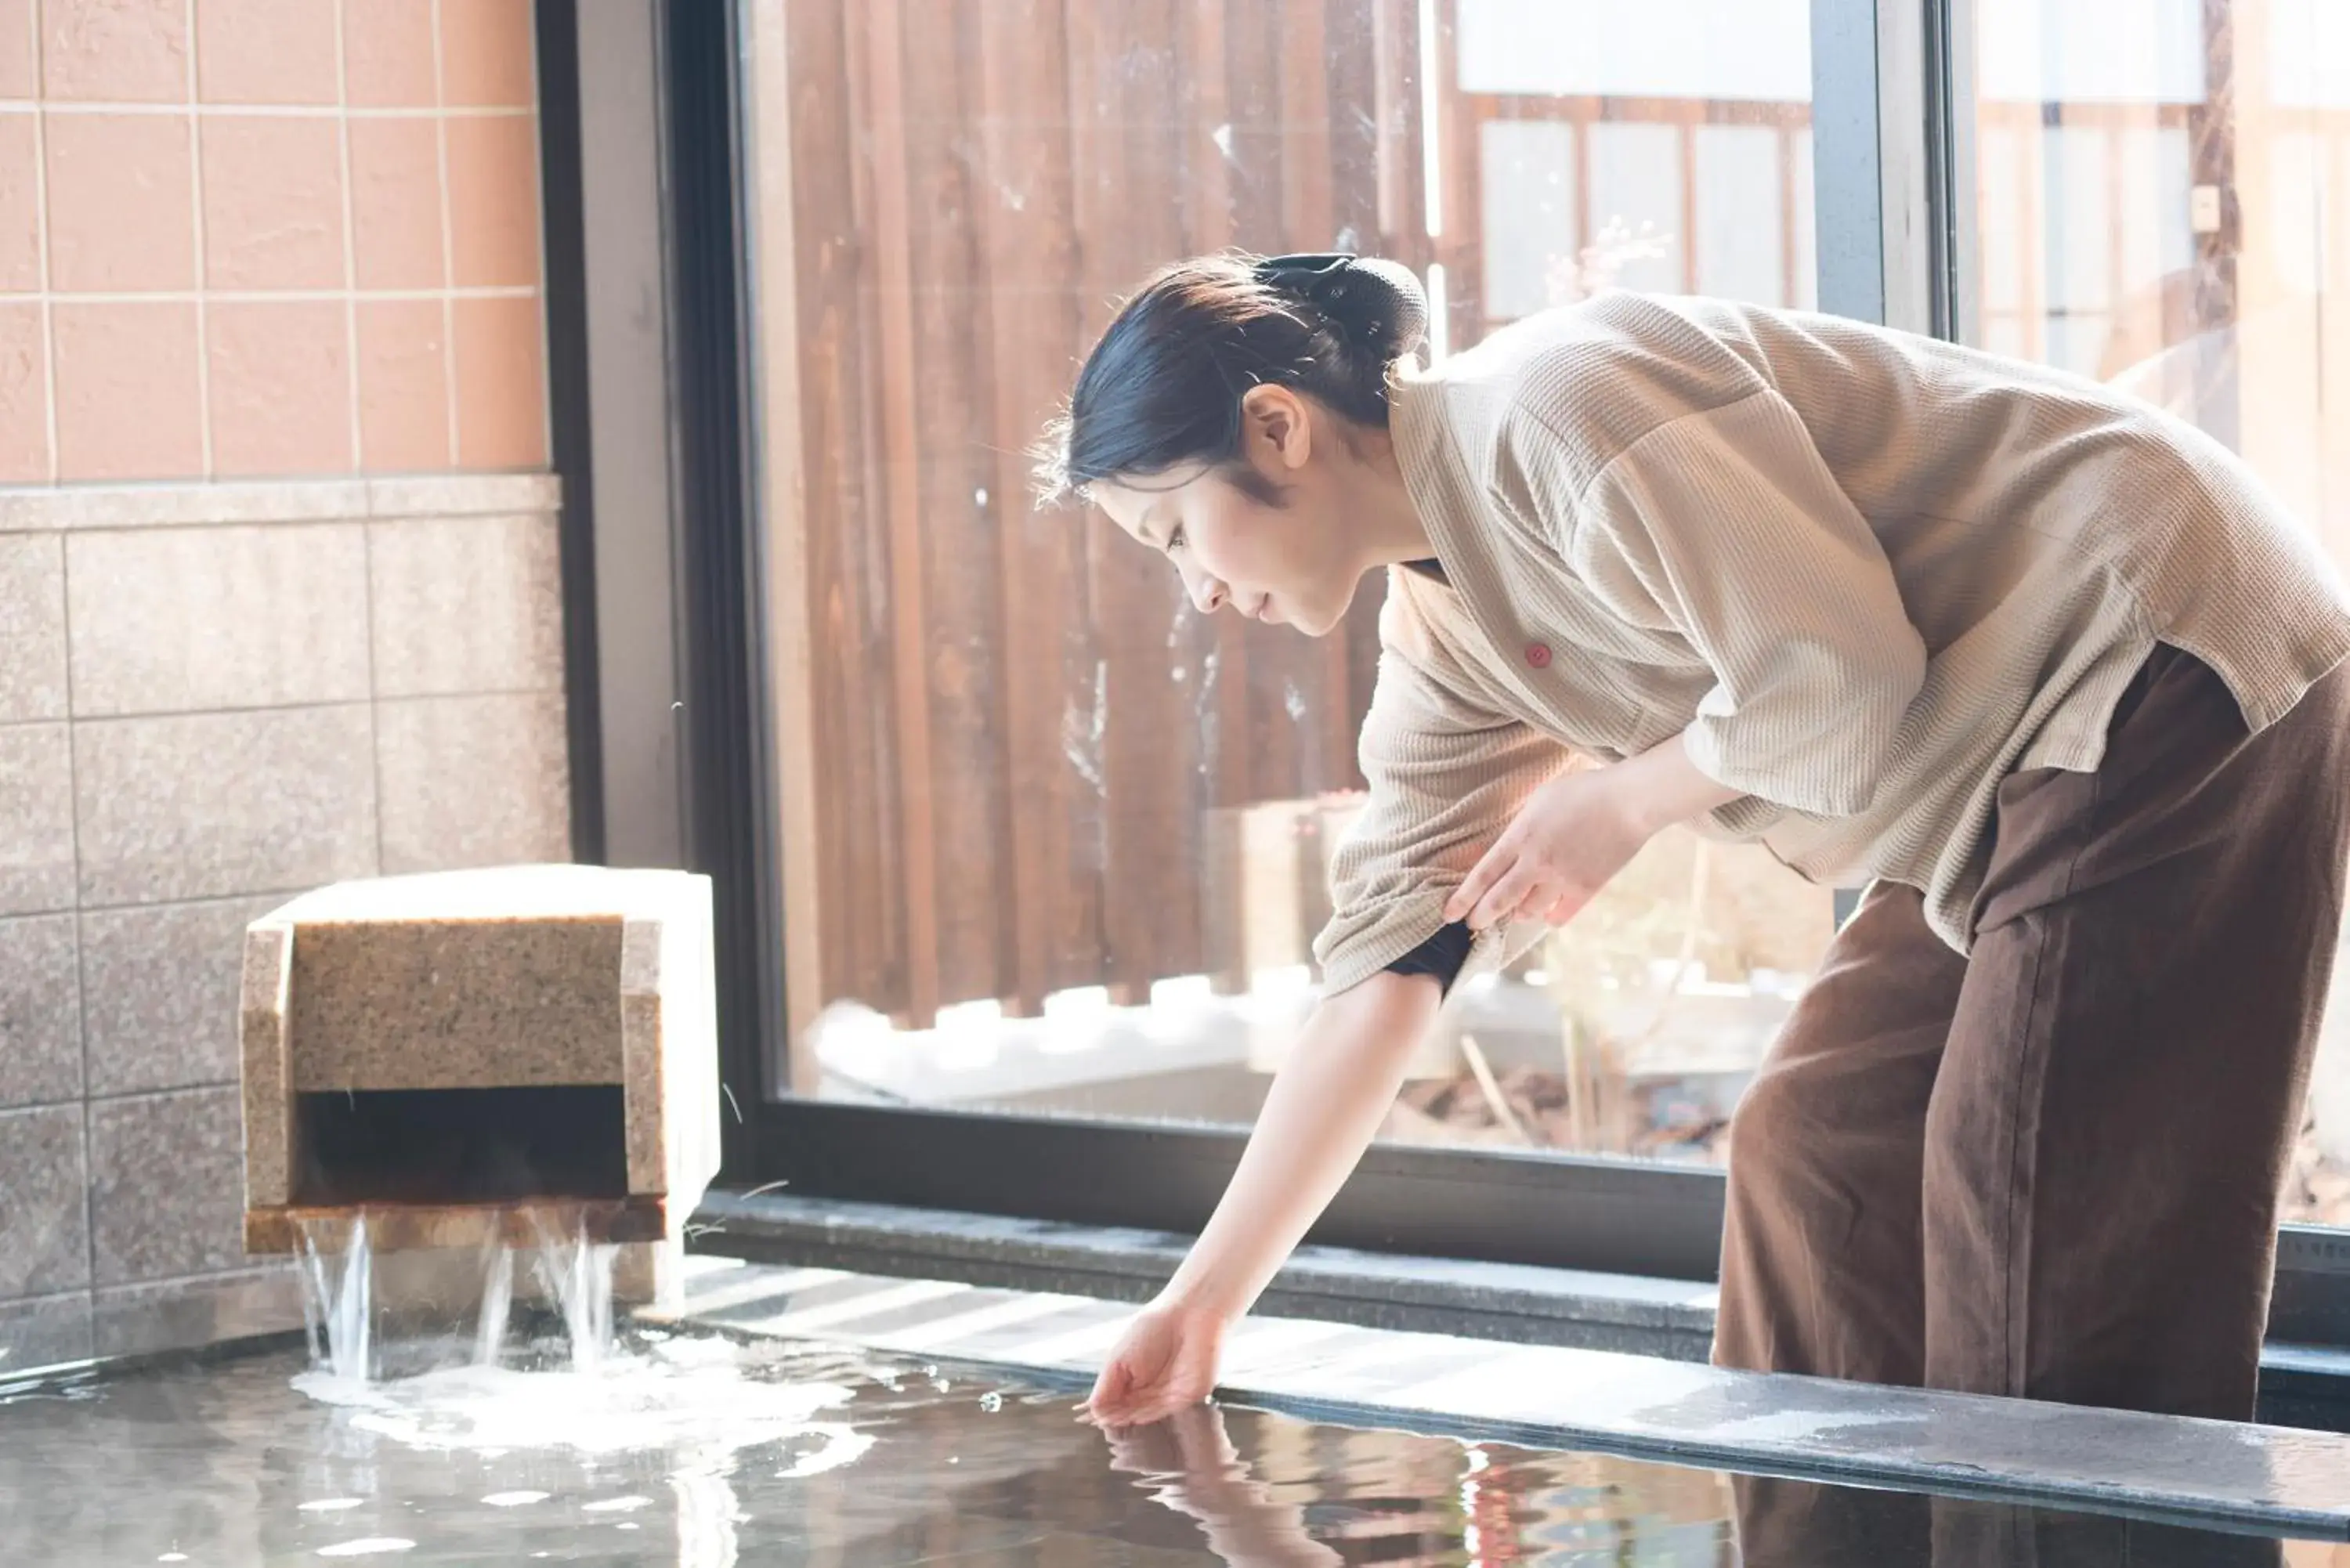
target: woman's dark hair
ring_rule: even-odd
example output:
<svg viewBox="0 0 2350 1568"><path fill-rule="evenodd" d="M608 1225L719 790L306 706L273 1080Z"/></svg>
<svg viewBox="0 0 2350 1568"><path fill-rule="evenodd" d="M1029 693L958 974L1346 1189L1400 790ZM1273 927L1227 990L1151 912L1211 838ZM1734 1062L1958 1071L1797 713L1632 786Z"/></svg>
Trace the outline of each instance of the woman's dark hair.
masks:
<svg viewBox="0 0 2350 1568"><path fill-rule="evenodd" d="M1280 384L1313 398L1357 424L1383 428L1388 422L1388 377L1391 362L1416 348L1428 320L1424 294L1411 271L1396 263L1336 254L1260 257L1232 253L1180 262L1159 271L1121 307L1080 369L1066 415L1054 422L1037 449L1039 486L1046 501L1066 499L1098 479L1159 473L1183 462L1207 462L1224 470L1228 480L1263 503L1279 505L1281 493L1242 460L1242 398L1257 384Z"/></svg>

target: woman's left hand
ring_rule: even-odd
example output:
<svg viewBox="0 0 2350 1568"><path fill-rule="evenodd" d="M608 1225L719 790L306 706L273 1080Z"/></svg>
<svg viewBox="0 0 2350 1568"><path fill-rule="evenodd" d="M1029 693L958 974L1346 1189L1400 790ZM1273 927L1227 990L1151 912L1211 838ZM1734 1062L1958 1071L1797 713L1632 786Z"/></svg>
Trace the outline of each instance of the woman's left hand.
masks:
<svg viewBox="0 0 2350 1568"><path fill-rule="evenodd" d="M1465 919L1478 931L1500 921L1523 917L1543 919L1555 927L1573 918L1640 849L1654 831L1627 795L1629 779L1621 763L1563 774L1543 785L1524 802L1508 827L1477 864L1445 908L1447 921Z"/></svg>

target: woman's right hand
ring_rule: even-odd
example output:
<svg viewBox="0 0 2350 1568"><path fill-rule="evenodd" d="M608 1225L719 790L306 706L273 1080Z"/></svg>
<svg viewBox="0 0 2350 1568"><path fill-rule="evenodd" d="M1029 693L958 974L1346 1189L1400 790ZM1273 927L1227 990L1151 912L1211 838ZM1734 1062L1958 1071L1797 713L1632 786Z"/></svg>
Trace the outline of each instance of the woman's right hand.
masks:
<svg viewBox="0 0 2350 1568"><path fill-rule="evenodd" d="M1105 1427L1132 1427L1152 1422L1206 1399L1214 1386L1228 1321L1222 1312L1162 1300L1145 1307L1128 1324L1106 1361L1085 1407L1087 1418Z"/></svg>
<svg viewBox="0 0 2350 1568"><path fill-rule="evenodd" d="M1392 1104L1409 1058L1439 1009L1439 988L1430 976L1381 973L1317 1004L1277 1072L1232 1178L1196 1242L1160 1293L1123 1332L1086 1404L1087 1418L1106 1427L1146 1424L1205 1398L1213 1389L1225 1333L1244 1314L1353 1168Z"/></svg>

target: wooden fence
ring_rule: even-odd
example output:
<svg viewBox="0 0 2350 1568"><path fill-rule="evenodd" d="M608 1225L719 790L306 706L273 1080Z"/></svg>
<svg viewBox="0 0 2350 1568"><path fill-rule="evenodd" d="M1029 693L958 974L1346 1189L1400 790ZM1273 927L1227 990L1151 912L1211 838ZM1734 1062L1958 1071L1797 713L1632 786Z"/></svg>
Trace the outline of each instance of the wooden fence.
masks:
<svg viewBox="0 0 2350 1568"><path fill-rule="evenodd" d="M1456 347L1488 325L1475 303L1474 120L1508 108L1439 93L1446 233L1426 233L1419 4L1404 0L769 0L755 8L753 233L767 387L771 516L766 610L775 637L793 1034L828 1001L850 998L920 1025L948 1003L991 997L1022 1015L1064 987L1100 985L1131 1002L1158 979L1220 968L1201 876L1236 808L1360 786L1352 752L1376 666L1376 584L1329 639L1192 614L1173 572L1097 518L1032 508L1026 452L1118 296L1167 259L1235 245L1265 252L1342 247L1449 267ZM1587 118L1608 111L1596 100L1554 100Z"/></svg>

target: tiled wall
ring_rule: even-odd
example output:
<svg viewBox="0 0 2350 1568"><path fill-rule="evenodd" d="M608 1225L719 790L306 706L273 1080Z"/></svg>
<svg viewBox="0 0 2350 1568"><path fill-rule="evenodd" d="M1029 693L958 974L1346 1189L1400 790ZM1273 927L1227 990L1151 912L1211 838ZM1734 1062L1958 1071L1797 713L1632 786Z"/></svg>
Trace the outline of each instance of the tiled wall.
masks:
<svg viewBox="0 0 2350 1568"><path fill-rule="evenodd" d="M529 0L0 0L0 483L531 468L546 462L533 45Z"/></svg>
<svg viewBox="0 0 2350 1568"><path fill-rule="evenodd" d="M242 925L295 891L348 876L569 856L556 489L546 461L530 0L0 0L0 1369L182 1344L299 1320L287 1271L244 1259L234 984Z"/></svg>
<svg viewBox="0 0 2350 1568"><path fill-rule="evenodd" d="M296 1321L287 1280L253 1270L240 1251L241 1160L234 981L242 926L293 892L345 877L568 857L567 784L553 482L541 475L0 494L0 1368L204 1338L260 1320Z"/></svg>

